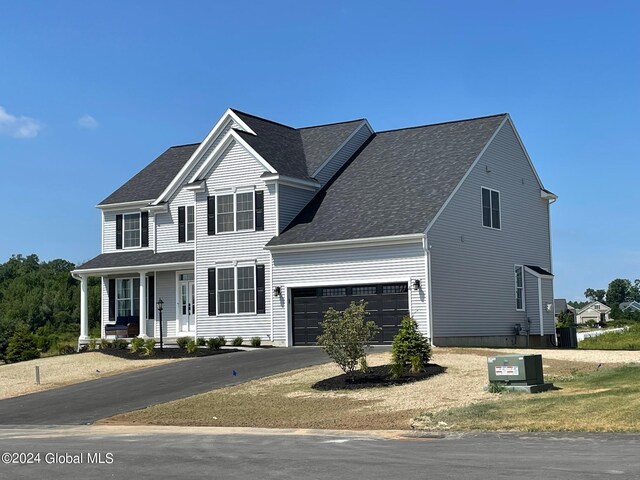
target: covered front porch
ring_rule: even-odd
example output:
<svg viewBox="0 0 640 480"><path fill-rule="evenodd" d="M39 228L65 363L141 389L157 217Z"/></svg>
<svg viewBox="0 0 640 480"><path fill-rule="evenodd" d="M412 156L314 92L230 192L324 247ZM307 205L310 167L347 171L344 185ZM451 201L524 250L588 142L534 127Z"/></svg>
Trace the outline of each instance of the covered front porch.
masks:
<svg viewBox="0 0 640 480"><path fill-rule="evenodd" d="M88 277L101 277L102 283L101 308L101 338L131 338L138 336L145 338L160 338L160 319L162 319L162 337L195 336L196 326L195 322L196 304L193 251L173 252L155 254L151 251L138 251L107 254L103 254L82 265L71 273L81 282L81 322L79 344L84 344L90 341L88 319ZM158 311L157 304L162 299L162 312Z"/></svg>

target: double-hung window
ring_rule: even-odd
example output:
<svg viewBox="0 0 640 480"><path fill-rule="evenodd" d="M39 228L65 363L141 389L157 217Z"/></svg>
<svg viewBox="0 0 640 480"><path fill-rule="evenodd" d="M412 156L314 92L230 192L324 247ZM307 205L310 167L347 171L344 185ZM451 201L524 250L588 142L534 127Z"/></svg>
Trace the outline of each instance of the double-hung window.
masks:
<svg viewBox="0 0 640 480"><path fill-rule="evenodd" d="M256 313L256 299L255 266L242 266L223 268L217 268L217 287L218 309L219 314L250 313Z"/></svg>
<svg viewBox="0 0 640 480"><path fill-rule="evenodd" d="M499 229L501 228L500 199L500 194L498 191L482 187L482 214L483 226L488 228Z"/></svg>
<svg viewBox="0 0 640 480"><path fill-rule="evenodd" d="M117 294L116 299L116 309L118 317L139 316L139 306L140 278L120 278L116 280L116 290Z"/></svg>
<svg viewBox="0 0 640 480"><path fill-rule="evenodd" d="M523 266L519 265L514 265L515 283L515 295L516 311L524 311L524 275Z"/></svg>
<svg viewBox="0 0 640 480"><path fill-rule="evenodd" d="M195 237L195 221L194 206L186 206L186 241L193 241Z"/></svg>
<svg viewBox="0 0 640 480"><path fill-rule="evenodd" d="M132 214L127 214L123 215L123 247L126 248L141 247L141 228L140 213L134 213Z"/></svg>
<svg viewBox="0 0 640 480"><path fill-rule="evenodd" d="M254 229L254 220L255 216L254 203L254 192L248 192L244 193L236 193L225 195L219 195L216 199L217 206L216 211L217 221L216 219L217 232L249 231Z"/></svg>

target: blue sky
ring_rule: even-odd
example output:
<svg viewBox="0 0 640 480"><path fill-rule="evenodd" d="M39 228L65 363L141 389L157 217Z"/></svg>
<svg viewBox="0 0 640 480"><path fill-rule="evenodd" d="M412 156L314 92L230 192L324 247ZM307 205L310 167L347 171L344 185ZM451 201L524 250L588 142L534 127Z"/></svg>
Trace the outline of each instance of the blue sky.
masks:
<svg viewBox="0 0 640 480"><path fill-rule="evenodd" d="M552 208L553 248L557 296L579 298L587 287L604 288L612 278L640 278L640 198L637 166L640 155L640 7L638 2L513 2L355 1L289 2L149 2L24 1L3 3L0 18L0 262L17 252L80 262L100 253L100 213L94 206L169 146L200 141L229 106L299 127L366 116L376 130L382 130L509 111L546 187L561 196Z"/></svg>

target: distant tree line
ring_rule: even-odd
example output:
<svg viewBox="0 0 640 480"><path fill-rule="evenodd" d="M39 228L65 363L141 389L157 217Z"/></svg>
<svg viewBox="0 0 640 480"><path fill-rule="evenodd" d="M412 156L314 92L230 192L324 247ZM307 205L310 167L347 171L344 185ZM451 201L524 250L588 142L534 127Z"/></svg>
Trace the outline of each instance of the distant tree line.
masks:
<svg viewBox="0 0 640 480"><path fill-rule="evenodd" d="M57 259L47 262L41 262L36 254L25 256L19 254L13 256L6 262L0 265L0 360L9 361L21 360L22 350L32 352L31 341L35 344L37 353L57 350L76 342L79 332L80 308L80 284L69 274L75 267L74 263L61 259ZM100 316L101 287L99 278L90 278L88 295L89 305L89 327L94 329L99 326ZM11 340L15 335L14 348L9 349ZM8 350L12 358L6 358Z"/></svg>
<svg viewBox="0 0 640 480"><path fill-rule="evenodd" d="M587 300L586 302L578 302L572 301L568 303L577 309L582 308L591 302L598 301L603 303L611 308L610 317L616 320L640 320L640 313L629 311L623 311L619 308L621 303L635 301L640 302L640 278L632 281L628 279L622 279L618 278L611 281L606 289L599 289L587 288L584 293Z"/></svg>

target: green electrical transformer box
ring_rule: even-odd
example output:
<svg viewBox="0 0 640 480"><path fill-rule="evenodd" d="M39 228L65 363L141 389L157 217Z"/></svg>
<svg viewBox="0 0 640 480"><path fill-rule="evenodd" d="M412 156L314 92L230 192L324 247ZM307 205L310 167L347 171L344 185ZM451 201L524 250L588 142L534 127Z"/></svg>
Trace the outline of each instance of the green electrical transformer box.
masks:
<svg viewBox="0 0 640 480"><path fill-rule="evenodd" d="M542 361L542 355L538 354L527 354L523 355L508 355L492 356L487 358L489 382L505 384L517 386L520 385L539 385L544 384L543 368Z"/></svg>

